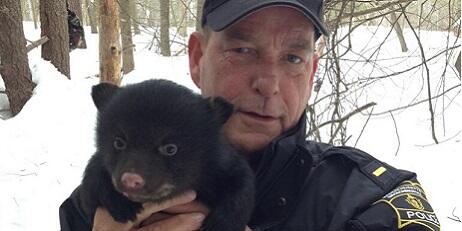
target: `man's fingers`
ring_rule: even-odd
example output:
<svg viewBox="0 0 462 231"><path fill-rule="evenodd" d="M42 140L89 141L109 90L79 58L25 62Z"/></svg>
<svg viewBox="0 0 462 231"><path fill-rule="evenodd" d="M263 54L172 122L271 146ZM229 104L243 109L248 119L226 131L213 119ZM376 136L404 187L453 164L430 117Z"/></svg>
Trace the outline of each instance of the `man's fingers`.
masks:
<svg viewBox="0 0 462 231"><path fill-rule="evenodd" d="M116 222L106 209L102 208L97 208L94 219L94 224L92 230L93 231L123 231L127 230L132 226L131 222L123 223L125 224Z"/></svg>
<svg viewBox="0 0 462 231"><path fill-rule="evenodd" d="M174 216L174 215L162 212L158 212L151 215L151 216L141 222L141 224L137 227L142 227L147 226L151 224L171 217Z"/></svg>
<svg viewBox="0 0 462 231"><path fill-rule="evenodd" d="M143 210L138 216L138 220L143 220L150 216L152 214L166 209L175 206L191 202L192 201L196 198L196 193L193 191L188 191L171 199L164 201L160 203L152 203L148 202L143 204L144 209Z"/></svg>
<svg viewBox="0 0 462 231"><path fill-rule="evenodd" d="M184 204L173 206L162 211L164 212L173 214L184 213L188 213L199 212L204 214L208 214L209 213L209 209L204 205L201 203L197 201L192 201L192 202Z"/></svg>
<svg viewBox="0 0 462 231"><path fill-rule="evenodd" d="M201 213L187 213L183 214L176 215L170 218L165 219L139 229L136 231L161 231L165 230L172 231L190 231L199 230L205 217L205 215Z"/></svg>

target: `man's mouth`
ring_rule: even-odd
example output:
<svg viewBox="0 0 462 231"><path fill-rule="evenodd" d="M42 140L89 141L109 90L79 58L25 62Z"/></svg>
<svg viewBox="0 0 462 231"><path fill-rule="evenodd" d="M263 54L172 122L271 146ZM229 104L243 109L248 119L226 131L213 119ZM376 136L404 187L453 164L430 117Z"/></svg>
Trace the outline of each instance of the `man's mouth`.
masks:
<svg viewBox="0 0 462 231"><path fill-rule="evenodd" d="M267 122L271 122L277 120L277 118L276 116L261 114L253 112L245 111L238 111L238 113L240 113L245 116L252 119Z"/></svg>

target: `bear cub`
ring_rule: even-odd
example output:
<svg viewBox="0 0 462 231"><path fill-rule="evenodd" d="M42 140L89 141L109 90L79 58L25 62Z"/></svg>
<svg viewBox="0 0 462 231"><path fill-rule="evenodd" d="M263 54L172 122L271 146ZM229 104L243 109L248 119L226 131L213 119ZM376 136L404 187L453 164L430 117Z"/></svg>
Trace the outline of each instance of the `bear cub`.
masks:
<svg viewBox="0 0 462 231"><path fill-rule="evenodd" d="M233 106L222 98L218 97L205 99L182 86L167 80L149 80L141 83L120 87L107 83L100 83L92 88L92 97L98 111L96 130L96 152L88 162L80 188L80 200L86 213L92 215L98 206L105 207L117 222L124 222L135 219L137 214L142 210L142 202L161 202L189 190L196 190L197 199L208 207L210 211L203 223L202 231L243 231L250 218L254 202L254 179L252 171L245 160L235 152L222 136L222 126L233 112Z"/></svg>

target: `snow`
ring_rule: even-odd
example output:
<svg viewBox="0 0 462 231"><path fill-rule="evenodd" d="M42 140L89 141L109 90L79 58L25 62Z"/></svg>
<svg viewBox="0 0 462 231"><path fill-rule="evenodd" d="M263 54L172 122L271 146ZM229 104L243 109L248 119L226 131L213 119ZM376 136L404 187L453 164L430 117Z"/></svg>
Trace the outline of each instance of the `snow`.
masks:
<svg viewBox="0 0 462 231"><path fill-rule="evenodd" d="M98 82L98 37L86 29L87 50L74 50L71 54L71 80L66 79L50 63L40 59L40 52L38 48L29 53L29 61L33 79L37 84L33 96L17 116L7 120L0 120L0 198L0 230L59 230L58 207L79 183L87 161L94 151L94 130L96 111L90 96L91 87ZM460 163L462 163L461 152L461 100L459 88L449 93L444 102L440 98L436 103L436 129L440 144L432 144L427 102L406 110L392 112L399 132L397 136L393 120L389 113L372 117L357 143L357 147L394 166L416 172L436 212L444 230L461 230L462 224L449 218L455 216L462 217L462 192ZM377 102L374 113L386 111L399 105L406 105L424 98L426 94L425 73L420 70L406 75L399 75L391 80L374 82L366 92L357 90L351 97L351 105L361 106L366 102ZM162 57L149 50L147 44L152 40L148 34L134 36L137 49L135 53L135 71L123 77L123 84L129 84L152 78L164 78L172 80L197 91L189 76L187 56ZM398 52L399 46L395 37L385 44L378 55L383 60L381 70L368 64L342 67L350 75L370 75L376 76L403 70L416 64L420 58L412 32L406 31L410 51L405 54ZM370 52L377 44L372 38L379 38L387 33L390 28L375 28L361 27L353 36L353 50ZM446 32L420 32L426 51L436 53L448 44ZM428 63L431 72L432 84L434 90L442 87L441 77L444 58L437 58ZM367 118L367 114L353 117L348 125L352 138L349 145L354 145ZM29 22L25 22L26 37L30 40L38 39L40 33ZM446 89L460 83L453 69L447 69ZM0 109L8 107L4 96L0 94ZM414 57L406 59L389 57L402 57L410 54ZM451 34L449 44L455 41ZM4 88L0 78L0 90ZM330 90L321 88L321 93ZM358 95L359 101L354 101ZM359 58L351 56L353 60Z"/></svg>

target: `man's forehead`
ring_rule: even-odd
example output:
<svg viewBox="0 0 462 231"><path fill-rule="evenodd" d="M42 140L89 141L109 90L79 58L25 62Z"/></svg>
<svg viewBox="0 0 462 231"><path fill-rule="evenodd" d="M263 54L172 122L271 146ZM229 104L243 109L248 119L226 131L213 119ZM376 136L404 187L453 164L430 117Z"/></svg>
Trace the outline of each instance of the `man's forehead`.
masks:
<svg viewBox="0 0 462 231"><path fill-rule="evenodd" d="M256 43L263 41L260 41L269 38L275 38L272 36L279 36L284 45L292 49L298 49L296 50L305 49L313 50L314 38L314 33L313 29L301 28L293 27L295 28L283 28L278 32L272 30L268 30L262 29L262 27L256 24L238 23L220 32L222 38L226 40L235 40L247 42L252 42Z"/></svg>
<svg viewBox="0 0 462 231"><path fill-rule="evenodd" d="M259 33L268 32L283 32L289 36L300 40L307 39L311 39L314 32L314 26L302 13L292 7L282 6L273 6L269 7L266 7L246 16L223 31L226 36L235 39L247 39L252 37ZM280 18L281 14L287 17Z"/></svg>
<svg viewBox="0 0 462 231"><path fill-rule="evenodd" d="M255 40L259 40L261 37L259 36L262 32L258 30L258 26L257 28L241 27L237 26L224 30L222 33L226 40L238 40L242 41L251 42ZM284 34L284 39L290 42L289 46L292 48L297 49L311 48L313 41L313 34L308 31L304 30L291 30Z"/></svg>

